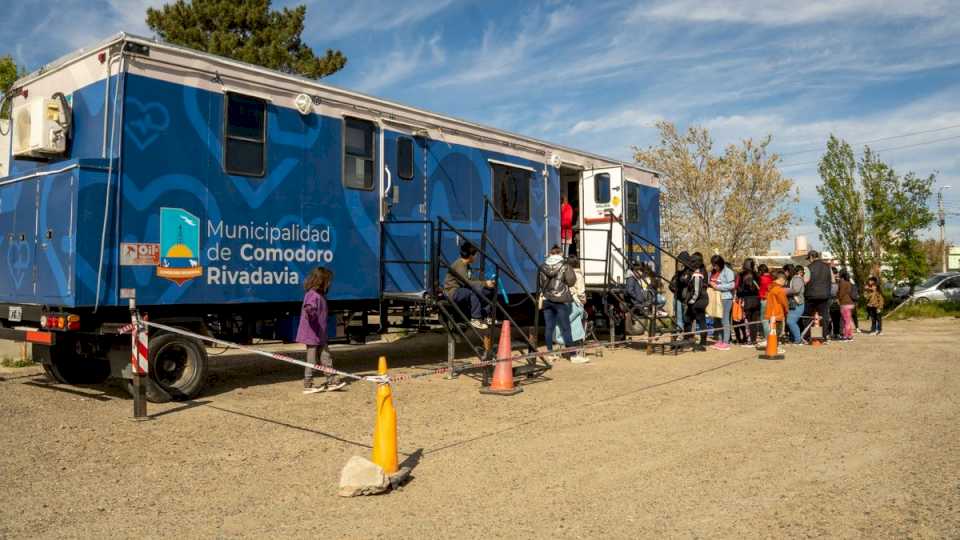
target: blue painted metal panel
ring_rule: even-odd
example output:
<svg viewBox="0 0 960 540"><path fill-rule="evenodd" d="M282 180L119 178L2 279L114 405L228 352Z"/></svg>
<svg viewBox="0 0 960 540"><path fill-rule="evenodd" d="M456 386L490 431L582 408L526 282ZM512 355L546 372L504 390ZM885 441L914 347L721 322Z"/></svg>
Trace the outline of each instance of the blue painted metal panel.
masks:
<svg viewBox="0 0 960 540"><path fill-rule="evenodd" d="M128 104L124 119L125 138L121 187L121 234L124 242L161 243L162 229L159 217L161 208L179 208L200 221L197 257L201 275L184 281L166 279L150 266L121 266L121 287L136 288L140 304L294 301L301 299L303 277L318 264L333 268L336 277L329 295L331 300L374 299L378 297L378 195L376 191L345 189L341 183L342 121L319 115L300 115L297 111L267 104L267 127L266 174L263 178L229 175L222 168L223 95L131 75L125 84Z"/></svg>
<svg viewBox="0 0 960 540"><path fill-rule="evenodd" d="M46 176L39 179L39 195L37 252L37 296L46 304L71 305L73 298L73 267L75 244L75 196L79 171L76 169L58 174Z"/></svg>
<svg viewBox="0 0 960 540"><path fill-rule="evenodd" d="M326 265L336 272L330 300L375 300L379 294L380 190L352 190L342 186L342 119L310 114L267 104L266 174L262 177L233 176L223 171L224 95L129 74L124 82L123 159L114 159L109 179L107 160L97 159L41 164L19 160L13 164L16 174L77 163L74 171L0 186L0 300L61 304L67 306L120 305L119 288L135 288L140 305L300 301L304 276L316 265ZM559 208L559 175L548 168L545 187L542 162L438 140L414 139L414 179L405 181L397 176L396 147L399 133L386 130L384 159L401 196L390 208L388 220L445 218L461 229L477 231L483 227L483 196L492 197L491 159L532 168L529 223L491 222L489 233L509 266L528 289L535 289L536 265L544 255L545 236L551 245L559 240L559 216L553 211L545 224L543 209ZM102 141L102 81L73 92L76 131L71 156L99 158ZM395 245L384 245L384 257L427 260L431 241L425 224L400 228ZM178 259L186 272L168 272L154 264L119 265L121 243L177 249L159 256ZM386 278L386 290L421 290L426 271L395 266ZM659 240L658 190L644 187L642 235ZM440 247L448 260L456 258L459 246L454 235L446 234ZM163 211L197 223L182 227L164 226ZM50 228L55 236L38 251L34 230L39 224L43 237ZM513 230L534 261L507 234ZM508 292L519 292L519 286L505 279ZM468 237L479 244L479 232L468 232Z"/></svg>
<svg viewBox="0 0 960 540"><path fill-rule="evenodd" d="M6 266L5 270L11 283L11 291L13 298L19 301L33 301L35 292L36 238L36 202L38 181L34 179L29 179L10 187L15 201L16 209L12 221L12 240L7 247Z"/></svg>

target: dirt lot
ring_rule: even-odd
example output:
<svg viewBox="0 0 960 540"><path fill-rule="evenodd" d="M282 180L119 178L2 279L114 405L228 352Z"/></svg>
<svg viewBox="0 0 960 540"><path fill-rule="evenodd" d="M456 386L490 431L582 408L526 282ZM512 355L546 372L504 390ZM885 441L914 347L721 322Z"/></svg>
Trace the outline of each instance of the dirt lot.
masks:
<svg viewBox="0 0 960 540"><path fill-rule="evenodd" d="M748 349L664 357L628 350L612 351L588 365L559 364L544 382L528 385L522 394L509 398L479 395L475 380L431 378L396 385L394 392L400 428L401 459L421 457L412 481L401 491L373 498L343 499L335 495L339 470L352 454L368 455L373 419L374 388L356 384L343 393L302 396L299 369L249 357L220 355L211 389L197 402L150 406L153 421L130 421L132 402L117 388L52 386L32 368L2 371L0 386L0 536L13 538L130 537L519 537L960 537L960 320L891 322L886 335L820 348L788 348L786 362L762 362ZM377 353L390 350L403 371L422 369L409 363L443 357L443 340L428 336L337 355L346 370L371 369Z"/></svg>

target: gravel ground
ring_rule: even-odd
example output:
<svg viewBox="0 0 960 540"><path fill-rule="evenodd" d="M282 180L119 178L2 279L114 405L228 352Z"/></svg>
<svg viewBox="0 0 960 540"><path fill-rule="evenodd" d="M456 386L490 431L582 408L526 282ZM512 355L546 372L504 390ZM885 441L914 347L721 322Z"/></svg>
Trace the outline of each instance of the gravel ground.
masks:
<svg viewBox="0 0 960 540"><path fill-rule="evenodd" d="M960 537L960 320L890 322L886 335L818 348L788 348L785 362L763 362L749 349L654 357L634 350L612 350L588 365L561 364L521 394L510 398L479 395L477 381L465 376L453 381L435 377L394 385L402 458L417 463L412 481L400 491L372 498L342 499L335 495L340 468L352 454L368 455L373 421L374 387L356 383L343 393L302 396L299 369L256 357L218 355L212 385L198 401L150 406L151 422L131 421L132 403L119 388L51 386L35 368L0 371L0 538L170 537L560 537L564 538L631 537ZM400 371L418 371L445 354L443 338L427 336L337 353L338 365L352 371L373 368L376 354L387 352Z"/></svg>

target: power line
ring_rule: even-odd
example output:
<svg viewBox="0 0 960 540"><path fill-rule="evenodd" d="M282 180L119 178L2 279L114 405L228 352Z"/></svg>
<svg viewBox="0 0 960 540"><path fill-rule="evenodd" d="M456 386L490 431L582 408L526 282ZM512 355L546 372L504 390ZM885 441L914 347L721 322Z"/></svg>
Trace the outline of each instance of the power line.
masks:
<svg viewBox="0 0 960 540"><path fill-rule="evenodd" d="M934 144L951 140L960 139L960 136L953 136L949 137L923 142L881 149L872 149L873 154L878 154L882 152L886 152L923 146ZM788 164L783 164L779 166L782 168L788 168L818 163L822 160L817 160Z"/></svg>
<svg viewBox="0 0 960 540"><path fill-rule="evenodd" d="M873 143L925 134L960 128L960 124L927 130L912 132L864 141L852 143L851 146L858 146ZM824 150L822 145L818 147L812 147L808 149L778 154L780 157L796 155Z"/></svg>

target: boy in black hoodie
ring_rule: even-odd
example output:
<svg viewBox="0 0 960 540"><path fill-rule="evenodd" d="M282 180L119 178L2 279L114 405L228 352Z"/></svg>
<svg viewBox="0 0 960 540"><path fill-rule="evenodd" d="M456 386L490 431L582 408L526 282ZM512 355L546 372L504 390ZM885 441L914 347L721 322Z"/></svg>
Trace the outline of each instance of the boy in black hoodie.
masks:
<svg viewBox="0 0 960 540"><path fill-rule="evenodd" d="M708 302L708 298L706 290L706 271L701 253L694 253L691 259L690 264L692 271L688 285L685 289L684 300L684 308L686 312L686 321L685 332L692 331L693 323L696 322L700 337L699 344L694 347L694 351L705 351L707 339L706 328L706 309Z"/></svg>

